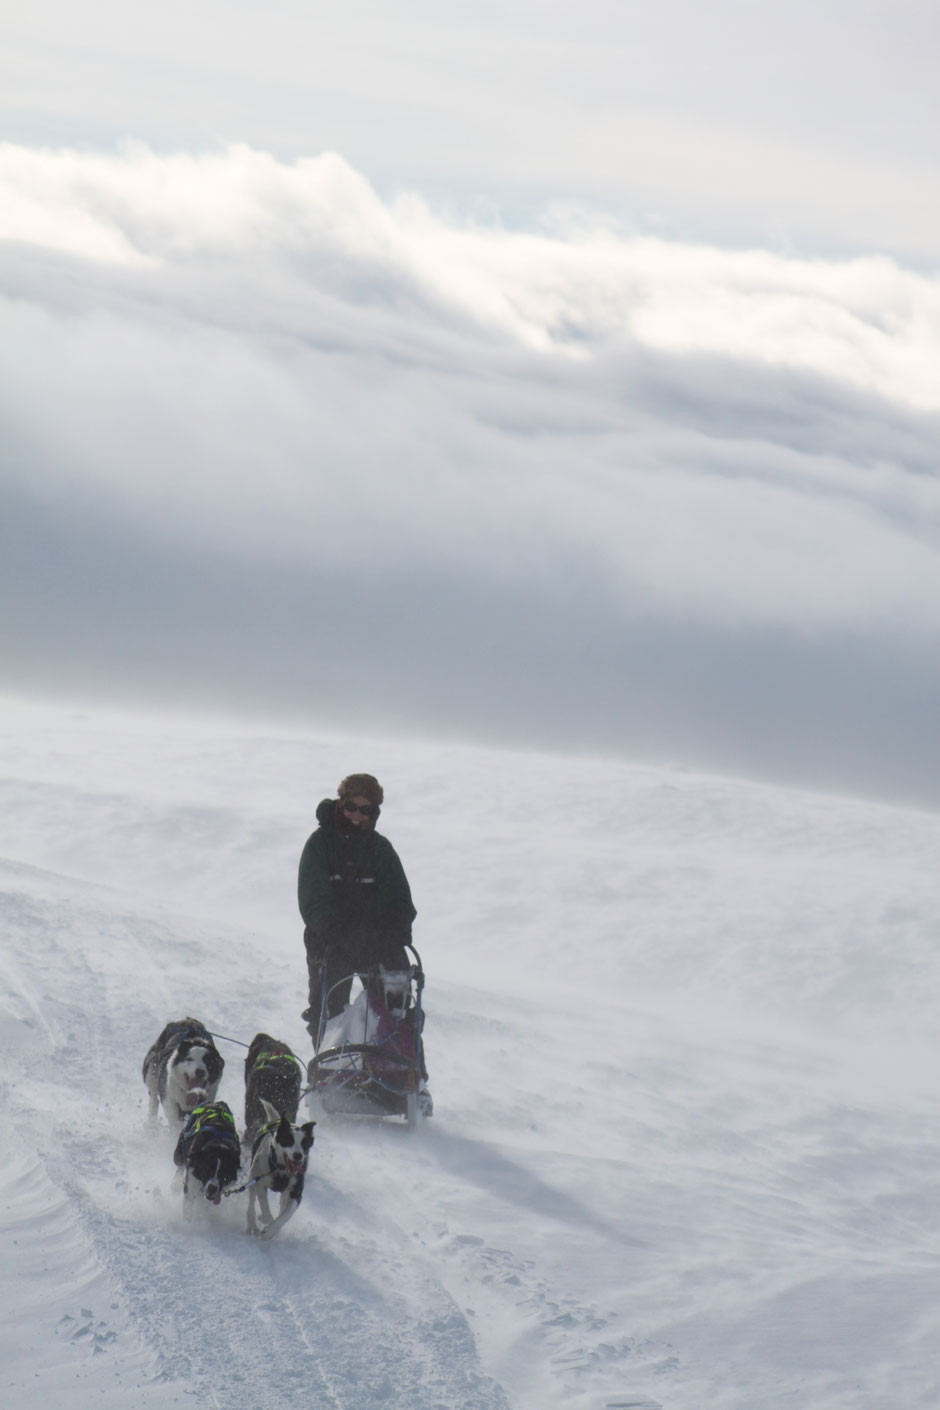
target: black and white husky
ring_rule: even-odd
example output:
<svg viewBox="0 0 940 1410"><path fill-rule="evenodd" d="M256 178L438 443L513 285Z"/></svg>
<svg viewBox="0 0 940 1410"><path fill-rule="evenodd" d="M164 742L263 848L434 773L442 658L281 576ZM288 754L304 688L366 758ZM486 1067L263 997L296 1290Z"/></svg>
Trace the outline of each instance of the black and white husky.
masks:
<svg viewBox="0 0 940 1410"><path fill-rule="evenodd" d="M302 1070L301 1064L288 1045L263 1032L255 1035L250 1045L245 1062L245 1144L251 1146L258 1132L268 1119L262 1103L266 1102L290 1122L295 1122L300 1097Z"/></svg>
<svg viewBox="0 0 940 1410"><path fill-rule="evenodd" d="M190 1017L167 1024L145 1056L142 1073L150 1097L149 1118L153 1122L161 1105L171 1125L177 1125L196 1107L215 1099L225 1064L204 1024Z"/></svg>
<svg viewBox="0 0 940 1410"><path fill-rule="evenodd" d="M267 1121L257 1134L252 1147L251 1162L247 1184L249 1199L247 1227L250 1234L269 1240L295 1213L302 1199L309 1153L314 1141L313 1120L296 1126L265 1100L260 1099ZM272 1215L268 1199L269 1190L280 1195L279 1211L276 1217ZM260 1209L263 1227L259 1228L255 1205Z"/></svg>
<svg viewBox="0 0 940 1410"><path fill-rule="evenodd" d="M218 1206L225 1189L238 1179L241 1161L241 1144L231 1109L223 1102L202 1104L187 1115L174 1152L174 1162L182 1171L185 1208L191 1213L198 1185L207 1200Z"/></svg>

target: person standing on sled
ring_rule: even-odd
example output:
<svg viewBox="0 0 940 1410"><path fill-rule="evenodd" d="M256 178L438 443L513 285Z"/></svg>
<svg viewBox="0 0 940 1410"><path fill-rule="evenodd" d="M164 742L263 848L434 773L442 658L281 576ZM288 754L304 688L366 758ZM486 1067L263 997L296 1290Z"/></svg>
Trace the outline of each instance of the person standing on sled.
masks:
<svg viewBox="0 0 940 1410"><path fill-rule="evenodd" d="M315 811L319 826L304 846L299 868L297 901L305 926L304 936L309 982L309 1006L302 1015L313 1038L317 1040L324 983L327 993L327 1019L342 1011L349 998L352 977L381 965L389 971L407 970L411 964L403 946L410 944L416 912L403 866L391 843L374 829L385 796L382 787L371 774L351 774L340 783L336 800L323 799ZM421 1076L419 1099L424 1115L430 1115L431 1101L427 1087L422 1044L419 1037Z"/></svg>

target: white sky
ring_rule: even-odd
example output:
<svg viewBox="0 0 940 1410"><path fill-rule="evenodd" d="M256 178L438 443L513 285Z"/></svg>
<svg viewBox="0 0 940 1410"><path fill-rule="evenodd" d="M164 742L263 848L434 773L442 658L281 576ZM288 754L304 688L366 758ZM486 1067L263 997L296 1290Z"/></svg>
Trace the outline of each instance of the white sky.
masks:
<svg viewBox="0 0 940 1410"><path fill-rule="evenodd" d="M3 56L6 142L0 144L0 411L6 449L0 487L5 683L15 688L186 700L577 749L609 749L937 802L940 784L934 725L940 700L940 505L936 452L940 396L940 223L932 20L927 6L600 6L289 6L219 6L36 5L10 16ZM344 678L372 681L351 700L336 693Z"/></svg>

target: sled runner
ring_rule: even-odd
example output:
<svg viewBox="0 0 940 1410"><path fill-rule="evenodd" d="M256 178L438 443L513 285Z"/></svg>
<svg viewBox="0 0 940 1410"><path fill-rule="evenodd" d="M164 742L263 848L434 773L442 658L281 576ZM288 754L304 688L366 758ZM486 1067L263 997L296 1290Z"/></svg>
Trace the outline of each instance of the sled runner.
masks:
<svg viewBox="0 0 940 1410"><path fill-rule="evenodd" d="M406 971L388 971L381 967L357 977L363 987L340 1013L328 1018L331 994L348 982L349 976L323 992L315 1053L307 1068L311 1111L350 1117L404 1117L410 1128L416 1125L422 1114L420 1041L424 977L417 951L408 946L414 961Z"/></svg>

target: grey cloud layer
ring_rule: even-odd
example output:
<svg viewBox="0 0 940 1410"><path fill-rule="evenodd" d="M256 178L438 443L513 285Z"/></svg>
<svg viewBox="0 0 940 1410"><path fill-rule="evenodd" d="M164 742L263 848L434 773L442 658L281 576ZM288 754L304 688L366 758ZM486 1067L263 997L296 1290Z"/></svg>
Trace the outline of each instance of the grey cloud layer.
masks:
<svg viewBox="0 0 940 1410"><path fill-rule="evenodd" d="M20 239L4 246L3 417L10 449L2 479L3 651L13 684L199 700L368 725L650 754L940 802L940 762L932 742L940 696L940 507L930 375L939 347L936 283L879 261L830 266L662 246L582 229L522 236L448 225L415 202L388 207L338 159L288 168L242 150L201 163L135 153L119 160L13 153ZM751 303L752 327L726 329L727 300ZM699 291L683 305L676 286Z"/></svg>

